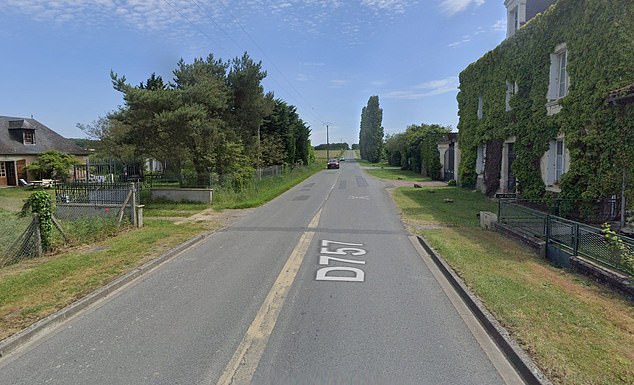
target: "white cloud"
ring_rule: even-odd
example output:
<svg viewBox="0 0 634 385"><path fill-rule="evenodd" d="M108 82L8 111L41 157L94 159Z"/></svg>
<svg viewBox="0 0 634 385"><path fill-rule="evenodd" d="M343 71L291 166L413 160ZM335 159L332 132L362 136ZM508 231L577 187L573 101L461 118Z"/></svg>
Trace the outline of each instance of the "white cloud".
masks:
<svg viewBox="0 0 634 385"><path fill-rule="evenodd" d="M370 84L371 85L374 87L382 87L386 85L387 83L387 81L381 80L377 80L375 81L371 81Z"/></svg>
<svg viewBox="0 0 634 385"><path fill-rule="evenodd" d="M367 7L376 11L392 11L400 13L404 12L406 7L410 5L411 1L405 0L361 0L361 4Z"/></svg>
<svg viewBox="0 0 634 385"><path fill-rule="evenodd" d="M492 31L506 31L507 27L507 24L505 20L501 19L499 20L496 21L496 22L491 28Z"/></svg>
<svg viewBox="0 0 634 385"><path fill-rule="evenodd" d="M486 0L441 0L440 7L443 12L450 16L463 11L467 9L471 5L478 7L484 4Z"/></svg>
<svg viewBox="0 0 634 385"><path fill-rule="evenodd" d="M443 79L427 81L417 85L407 90L392 91L383 96L386 98L391 99L414 100L432 96L440 95L445 93L457 91L459 81L457 76L452 76Z"/></svg>
<svg viewBox="0 0 634 385"><path fill-rule="evenodd" d="M348 80L334 79L335 80L330 80L330 88L339 88L344 86L348 84L349 82Z"/></svg>
<svg viewBox="0 0 634 385"><path fill-rule="evenodd" d="M305 74L301 73L299 74L297 74L295 78L296 81L305 81L309 80L309 76Z"/></svg>
<svg viewBox="0 0 634 385"><path fill-rule="evenodd" d="M0 12L47 23L88 25L92 27L111 28L118 23L123 24L127 27L150 33L159 31L170 37L187 38L201 34L218 45L235 38L234 29L242 30L249 29L249 19L253 17L264 17L275 14L276 22L285 28L313 35L326 34L333 36L338 33L341 41L348 45L360 45L364 28L380 20L389 20L421 0L239 0L50 0L0 0ZM340 16L358 13L361 17L350 19ZM322 29L327 23L329 28L326 32ZM252 35L258 32L248 30Z"/></svg>

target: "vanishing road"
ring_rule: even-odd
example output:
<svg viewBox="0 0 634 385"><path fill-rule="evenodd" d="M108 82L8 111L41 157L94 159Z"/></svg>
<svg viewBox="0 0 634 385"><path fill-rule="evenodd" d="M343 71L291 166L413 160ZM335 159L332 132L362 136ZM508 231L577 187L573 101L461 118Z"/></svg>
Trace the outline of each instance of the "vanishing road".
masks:
<svg viewBox="0 0 634 385"><path fill-rule="evenodd" d="M367 176L356 162L344 161L340 169L322 171L261 208L197 244L16 351L0 359L0 384L330 384L521 384L519 378L406 231L382 182Z"/></svg>

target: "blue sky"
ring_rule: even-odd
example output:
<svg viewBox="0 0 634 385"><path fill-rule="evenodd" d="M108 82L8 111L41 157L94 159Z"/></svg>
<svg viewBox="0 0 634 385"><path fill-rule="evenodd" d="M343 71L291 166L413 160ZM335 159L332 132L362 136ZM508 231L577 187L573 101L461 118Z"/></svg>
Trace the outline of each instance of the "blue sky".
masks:
<svg viewBox="0 0 634 385"><path fill-rule="evenodd" d="M3 88L0 94L0 115L33 117L66 137L85 137L75 124L92 122L123 104L122 95L113 89L109 75L111 69L135 85L145 80L154 72L169 80L180 57L187 62L210 54L226 60L239 56L246 50L255 61L261 61L268 75L264 82L265 89L298 108L299 115L311 126L313 144L325 143L328 123L331 142L357 143L361 110L371 95L379 95L385 133L403 132L409 124L434 123L455 127L458 123L456 98L459 72L501 42L505 35L505 9L502 0L0 0L0 40L3 52L0 68Z"/></svg>

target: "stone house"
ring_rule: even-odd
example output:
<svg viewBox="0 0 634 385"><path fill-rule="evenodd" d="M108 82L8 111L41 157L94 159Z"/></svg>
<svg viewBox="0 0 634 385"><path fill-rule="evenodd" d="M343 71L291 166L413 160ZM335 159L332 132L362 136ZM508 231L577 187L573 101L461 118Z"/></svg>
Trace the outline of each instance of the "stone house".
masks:
<svg viewBox="0 0 634 385"><path fill-rule="evenodd" d="M27 165L37 160L38 156L46 151L53 150L74 155L82 162L86 162L89 152L76 145L72 140L65 138L43 124L32 118L27 118L0 116L0 187L9 186L18 186L21 179L28 181L35 177L28 174L26 170Z"/></svg>
<svg viewBox="0 0 634 385"><path fill-rule="evenodd" d="M458 98L460 155L459 178L463 185L471 185L490 195L517 191L527 198L539 198L552 193L568 200L594 200L619 194L621 187L622 170L634 163L634 139L631 106L622 108L617 113L606 101L611 91L621 89L634 81L634 2L618 0L504 0L507 11L507 39L461 72ZM633 174L630 167L626 174Z"/></svg>

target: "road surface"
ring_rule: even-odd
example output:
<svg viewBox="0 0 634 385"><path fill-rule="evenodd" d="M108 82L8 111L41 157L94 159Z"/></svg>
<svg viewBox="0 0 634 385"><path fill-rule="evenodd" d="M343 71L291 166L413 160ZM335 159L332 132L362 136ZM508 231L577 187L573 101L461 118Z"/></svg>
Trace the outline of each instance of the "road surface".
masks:
<svg viewBox="0 0 634 385"><path fill-rule="evenodd" d="M415 247L381 181L368 177L356 162L343 161L339 170L324 170L229 227L225 228L12 354L0 359L0 384L439 384L518 384L522 382L447 286Z"/></svg>

